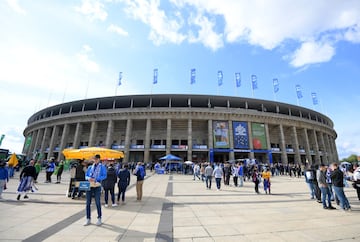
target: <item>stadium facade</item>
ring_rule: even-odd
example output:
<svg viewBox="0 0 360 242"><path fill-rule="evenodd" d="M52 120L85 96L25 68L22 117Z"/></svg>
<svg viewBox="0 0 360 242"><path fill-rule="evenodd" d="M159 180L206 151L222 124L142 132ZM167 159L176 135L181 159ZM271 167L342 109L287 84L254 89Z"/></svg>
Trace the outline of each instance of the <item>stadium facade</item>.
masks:
<svg viewBox="0 0 360 242"><path fill-rule="evenodd" d="M217 162L229 160L251 158L263 162L274 162L308 164L328 163L339 160L335 142L337 135L334 129L332 120L326 116L313 110L289 104L271 101L247 98L222 96L172 94L155 94L153 95L139 95L117 96L80 100L61 104L49 107L35 113L29 118L27 126L24 131L25 140L23 151L29 158L46 159L53 157L59 160L64 158L61 151L66 148L81 148L95 146L104 147L122 151L125 153L124 162L133 161L154 161L163 155L171 153L180 157L185 160L200 161L213 161Z"/></svg>

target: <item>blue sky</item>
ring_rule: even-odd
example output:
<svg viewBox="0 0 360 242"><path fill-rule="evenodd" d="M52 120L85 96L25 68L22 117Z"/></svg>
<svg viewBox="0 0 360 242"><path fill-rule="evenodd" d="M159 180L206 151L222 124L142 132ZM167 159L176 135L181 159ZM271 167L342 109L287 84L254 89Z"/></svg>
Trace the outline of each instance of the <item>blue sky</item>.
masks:
<svg viewBox="0 0 360 242"><path fill-rule="evenodd" d="M238 96L280 101L313 109L330 117L334 122L338 137L336 141L340 159L353 154L360 154L360 127L357 121L360 117L358 106L360 102L359 86L360 68L360 1L308 0L291 1L285 0L264 1L206 0L88 0L46 1L5 0L0 2L0 80L2 99L0 134L6 134L1 147L20 153L24 142L23 131L30 116L45 107L79 99L118 95L160 93L183 93ZM274 77L279 80L280 91L274 97L272 81ZM252 94L251 79L252 74L257 76L258 88ZM159 69L158 83L153 86L152 81L154 67ZM190 71L196 67L196 84L190 85ZM241 72L241 87L235 88L235 72ZM223 73L223 86L218 86L217 73L220 69ZM297 100L295 85L300 85L303 97ZM311 92L316 92L319 104L313 106ZM117 86L119 72L123 72L122 86Z"/></svg>

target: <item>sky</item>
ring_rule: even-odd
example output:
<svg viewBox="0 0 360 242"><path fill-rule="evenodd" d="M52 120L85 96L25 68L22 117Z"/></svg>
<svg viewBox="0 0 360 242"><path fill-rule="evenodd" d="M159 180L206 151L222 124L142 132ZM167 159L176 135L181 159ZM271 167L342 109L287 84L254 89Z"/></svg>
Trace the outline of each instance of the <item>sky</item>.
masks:
<svg viewBox="0 0 360 242"><path fill-rule="evenodd" d="M0 133L5 135L0 148L6 148L12 152L21 153L24 142L23 132L31 115L44 108L65 102L83 99L119 95L148 94L196 94L246 97L283 102L315 110L328 116L334 123L334 127L338 135L336 142L340 160L354 154L360 155L360 109L360 0L300 0L296 1L282 0L221 0L77 0L47 1L5 0L0 2L0 76L1 94ZM251 75L256 75L258 88L252 90ZM241 73L241 86L236 86L235 73ZM278 79L279 91L274 93L273 78ZM153 69L158 69L157 84L153 83ZM191 68L196 70L195 83L191 84ZM218 71L222 72L222 85L218 86ZM298 84L303 98L298 98L296 88ZM311 93L316 93L317 105L313 101ZM118 78L122 71L121 86Z"/></svg>

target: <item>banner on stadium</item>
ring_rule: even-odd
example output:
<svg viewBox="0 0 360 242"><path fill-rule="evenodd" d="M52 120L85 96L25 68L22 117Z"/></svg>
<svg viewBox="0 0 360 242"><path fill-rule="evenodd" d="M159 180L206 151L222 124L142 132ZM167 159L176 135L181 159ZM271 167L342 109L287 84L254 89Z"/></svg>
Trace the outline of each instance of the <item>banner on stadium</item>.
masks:
<svg viewBox="0 0 360 242"><path fill-rule="evenodd" d="M248 129L248 125L247 122L235 121L233 121L233 130L234 144L234 148L237 149L248 149L249 147Z"/></svg>
<svg viewBox="0 0 360 242"><path fill-rule="evenodd" d="M229 125L227 121L213 121L213 134L214 144L214 148L228 148L230 147L229 140Z"/></svg>
<svg viewBox="0 0 360 242"><path fill-rule="evenodd" d="M252 130L252 137L253 149L256 150L263 150L267 149L267 145L265 128L265 124L261 123L253 123L251 124Z"/></svg>

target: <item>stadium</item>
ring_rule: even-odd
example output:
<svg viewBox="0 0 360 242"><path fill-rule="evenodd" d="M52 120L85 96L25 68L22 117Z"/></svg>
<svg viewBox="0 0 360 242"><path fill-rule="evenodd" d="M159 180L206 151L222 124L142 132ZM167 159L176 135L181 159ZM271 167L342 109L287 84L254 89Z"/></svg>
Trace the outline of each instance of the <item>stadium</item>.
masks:
<svg viewBox="0 0 360 242"><path fill-rule="evenodd" d="M64 159L61 151L66 148L104 147L122 151L125 155L123 162L141 161L151 162L156 160L160 157L170 153L180 157L184 160L220 162L230 160L251 158L264 163L277 162L299 164L314 164L336 162L338 157L335 141L337 136L332 120L319 112L298 106L284 103L257 99L239 97L206 95L166 94L148 94L105 97L73 101L45 108L37 112L30 117L23 133L25 137L23 152L28 158L47 159L54 156L57 160Z"/></svg>

